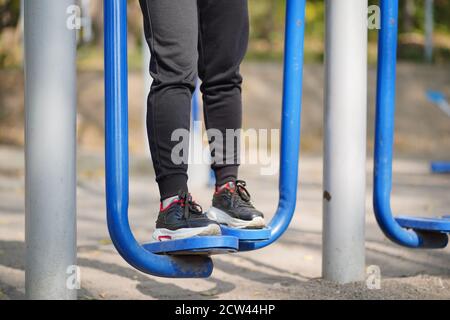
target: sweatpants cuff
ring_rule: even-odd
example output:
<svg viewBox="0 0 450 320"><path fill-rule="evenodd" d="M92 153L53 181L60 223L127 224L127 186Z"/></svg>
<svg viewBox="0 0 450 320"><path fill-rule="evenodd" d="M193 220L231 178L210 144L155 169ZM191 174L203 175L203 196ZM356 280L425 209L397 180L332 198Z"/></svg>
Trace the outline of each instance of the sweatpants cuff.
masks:
<svg viewBox="0 0 450 320"><path fill-rule="evenodd" d="M170 175L162 178L158 180L158 185L160 191L161 201L179 194L179 192L188 192L188 188L187 183L188 178L187 175L181 174L177 174L175 175Z"/></svg>
<svg viewBox="0 0 450 320"><path fill-rule="evenodd" d="M221 186L229 182L235 181L237 180L238 172L239 165L230 165L232 166L227 166L216 168L214 168L215 175L216 179L216 186Z"/></svg>

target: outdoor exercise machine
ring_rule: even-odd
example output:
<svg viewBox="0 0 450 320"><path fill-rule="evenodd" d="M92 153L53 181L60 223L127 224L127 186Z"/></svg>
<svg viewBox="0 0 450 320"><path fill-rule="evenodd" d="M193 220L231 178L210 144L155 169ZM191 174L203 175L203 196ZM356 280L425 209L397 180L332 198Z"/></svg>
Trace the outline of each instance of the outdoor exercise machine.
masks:
<svg viewBox="0 0 450 320"><path fill-rule="evenodd" d="M68 8L76 4L74 0L25 1L26 111L26 294L29 299L75 299L77 290L67 286L70 268L76 265L76 29L69 27ZM367 80L367 0L327 1L325 120L323 226L323 277L328 280L344 283L365 279L364 229L365 207ZM189 256L155 254L158 249L168 253L172 248L156 248L138 243L131 232L128 217L128 169L126 0L105 0L105 23L106 139L108 224L112 239L120 254L134 267L142 271L163 277L207 277L213 269L212 261L207 255ZM226 236L221 238L191 239L176 244L175 251L188 249L189 253L242 251L260 249L273 243L283 234L293 217L297 193L303 57L303 42L305 22L305 0L287 0L287 9L281 144L280 199L277 211L268 228L255 238L255 233L233 234L234 230L224 229Z"/></svg>
<svg viewBox="0 0 450 320"><path fill-rule="evenodd" d="M441 92L428 90L426 94L428 100L434 104L443 112L450 118L450 105L444 94ZM431 172L438 174L446 174L450 173L450 161L433 161L430 165Z"/></svg>
<svg viewBox="0 0 450 320"><path fill-rule="evenodd" d="M284 93L282 117L282 131L280 181L280 200L278 209L268 228L261 230L242 230L223 227L221 237L201 237L179 240L139 244L132 234L128 219L128 143L127 48L127 0L104 0L105 38L105 100L106 187L108 228L114 245L123 258L131 265L142 272L162 277L188 278L195 277L209 277L213 268L212 260L206 255L259 249L269 245L280 237L288 227L295 210L297 187L297 179L300 137L301 91L302 85L305 0L288 0L287 5Z"/></svg>
<svg viewBox="0 0 450 320"><path fill-rule="evenodd" d="M390 201L392 186L392 168L395 122L395 108L396 74L398 28L398 0L381 0L381 28L379 36L379 46L377 92L375 138L374 183L373 203L376 218L380 227L388 238L400 245L412 248L444 248L448 243L448 234L450 230L450 219L445 217L439 218L420 218L403 216L394 218L391 208Z"/></svg>

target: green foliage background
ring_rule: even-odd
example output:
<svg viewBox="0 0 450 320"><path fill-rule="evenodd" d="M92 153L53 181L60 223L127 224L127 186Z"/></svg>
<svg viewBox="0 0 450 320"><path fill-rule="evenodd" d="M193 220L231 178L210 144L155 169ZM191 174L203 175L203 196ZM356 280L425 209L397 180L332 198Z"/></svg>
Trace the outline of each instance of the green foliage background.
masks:
<svg viewBox="0 0 450 320"><path fill-rule="evenodd" d="M286 0L248 0L251 14L251 40L247 59L270 60L278 60L282 59L283 46L284 20ZM424 27L424 0L400 0L400 20L399 55L401 59L419 62L423 61ZM14 50L14 46L11 42L13 37L5 35L18 27L20 12L20 0L0 0L0 68L20 65L21 50ZM305 52L307 62L320 62L323 58L325 21L324 23L325 7L325 0L308 0L307 5L307 22ZM435 45L434 62L439 63L448 63L450 59L450 0L435 0ZM84 64L90 66L101 62L102 46L101 28L102 24L100 4L94 14L94 30L96 37L94 42L80 48L80 55ZM128 0L129 5L131 44L130 55L135 56L131 61L137 61L142 43L140 33L141 18L137 0ZM369 61L374 62L376 58L376 47L377 31L369 31ZM369 4L378 4L380 0L369 0ZM15 46L20 47L20 39L16 40Z"/></svg>
<svg viewBox="0 0 450 320"><path fill-rule="evenodd" d="M250 52L250 57L257 58L280 58L282 54L284 23L284 13L286 0L249 0L252 25ZM425 0L400 0L399 35L399 58L418 62L423 61ZM305 48L307 61L321 61L323 56L323 42L325 30L325 0L308 0L307 5L307 23ZM435 37L435 63L450 62L450 0L434 0ZM376 51L377 31L373 30L369 32L369 54L371 63L376 59ZM369 5L379 5L379 0L369 0Z"/></svg>

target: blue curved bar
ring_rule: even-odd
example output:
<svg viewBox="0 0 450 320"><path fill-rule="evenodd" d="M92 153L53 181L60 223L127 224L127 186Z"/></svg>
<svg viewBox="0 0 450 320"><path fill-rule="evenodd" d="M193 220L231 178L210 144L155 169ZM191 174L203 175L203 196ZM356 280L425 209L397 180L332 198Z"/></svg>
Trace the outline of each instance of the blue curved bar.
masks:
<svg viewBox="0 0 450 320"><path fill-rule="evenodd" d="M144 244L144 248L149 251L156 254L166 254L183 253L191 255L194 254L207 254L230 253L236 252L238 249L238 238L231 236L215 236L205 237L195 237L178 240L155 242Z"/></svg>
<svg viewBox="0 0 450 320"><path fill-rule="evenodd" d="M441 104L446 102L446 98L444 94L441 92L429 90L426 93L427 99L431 102L437 105Z"/></svg>
<svg viewBox="0 0 450 320"><path fill-rule="evenodd" d="M450 173L450 162L432 162L431 165L431 169L432 173L441 174L446 174Z"/></svg>
<svg viewBox="0 0 450 320"><path fill-rule="evenodd" d="M179 257L162 256L151 253L138 243L132 233L128 218L129 183L128 178L128 97L127 92L128 88L127 79L127 0L104 0L105 37L105 92L106 106L105 110L106 180L107 215L109 233L114 244L120 255L131 265L142 272L161 277L180 278L195 278L208 277L212 272L213 267L212 260L208 257L201 256Z"/></svg>
<svg viewBox="0 0 450 320"><path fill-rule="evenodd" d="M281 124L281 135L279 193L279 204L276 212L268 227L271 231L270 238L263 241L248 243L244 245L240 245L240 251L256 250L268 246L279 238L287 229L293 217L295 210L297 193L301 119L304 48L305 14L306 0L288 0L286 10L286 23L284 67L284 79L282 113Z"/></svg>
<svg viewBox="0 0 450 320"><path fill-rule="evenodd" d="M379 45L376 118L375 133L374 187L373 202L375 214L378 223L386 236L397 244L412 248L444 248L448 242L448 235L440 233L406 229L399 225L393 216L391 209L390 201L392 186L392 168L394 137L395 115L396 77L398 22L398 0L381 0L381 29L379 35Z"/></svg>
<svg viewBox="0 0 450 320"><path fill-rule="evenodd" d="M192 96L192 107L191 105L192 111L192 116L191 114L192 121L201 121L200 104L200 88L199 81L198 79L194 93Z"/></svg>

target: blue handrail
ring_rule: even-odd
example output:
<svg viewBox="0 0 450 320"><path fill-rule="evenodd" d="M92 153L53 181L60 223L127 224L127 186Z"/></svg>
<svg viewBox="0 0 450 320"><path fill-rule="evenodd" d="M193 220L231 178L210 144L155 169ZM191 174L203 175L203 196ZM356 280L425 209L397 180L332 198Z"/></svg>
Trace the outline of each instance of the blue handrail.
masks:
<svg viewBox="0 0 450 320"><path fill-rule="evenodd" d="M379 35L379 40L376 119L375 134L374 187L373 202L376 218L381 228L387 237L398 244L412 248L444 248L449 240L446 234L404 229L397 222L392 214L390 200L392 188L392 168L395 122L396 73L398 30L398 0L381 0L381 29Z"/></svg>
<svg viewBox="0 0 450 320"><path fill-rule="evenodd" d="M273 218L270 222L268 226L271 230L271 237L267 240L244 244L240 245L240 251L256 250L268 246L282 236L288 227L294 215L296 204L298 181L298 169L300 145L301 129L302 92L303 72L304 48L305 16L306 0L288 0L286 10L285 42L284 65L284 79L281 127L280 167L279 190L279 202L277 210Z"/></svg>
<svg viewBox="0 0 450 320"><path fill-rule="evenodd" d="M105 144L107 216L109 232L113 243L120 254L130 265L143 272L162 277L181 278L188 278L207 277L212 273L213 265L211 259L207 257L172 257L155 255L146 250L136 240L133 235L129 224L128 215L129 186L128 151L128 126L127 39L127 0L104 0L105 46L105 97L106 101L105 116Z"/></svg>

